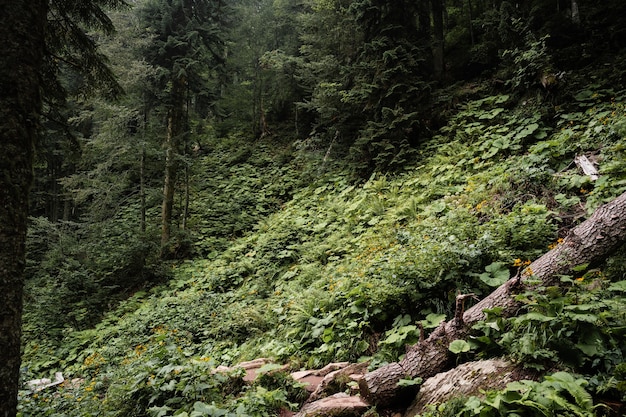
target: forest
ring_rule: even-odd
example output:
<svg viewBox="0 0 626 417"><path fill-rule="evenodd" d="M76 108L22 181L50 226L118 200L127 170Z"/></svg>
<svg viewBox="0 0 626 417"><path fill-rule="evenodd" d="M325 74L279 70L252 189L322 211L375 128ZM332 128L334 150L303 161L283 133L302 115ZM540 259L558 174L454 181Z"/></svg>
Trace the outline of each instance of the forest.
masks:
<svg viewBox="0 0 626 417"><path fill-rule="evenodd" d="M625 416L626 407L626 2L619 0L2 0L0 88L0 305L0 417L280 417Z"/></svg>

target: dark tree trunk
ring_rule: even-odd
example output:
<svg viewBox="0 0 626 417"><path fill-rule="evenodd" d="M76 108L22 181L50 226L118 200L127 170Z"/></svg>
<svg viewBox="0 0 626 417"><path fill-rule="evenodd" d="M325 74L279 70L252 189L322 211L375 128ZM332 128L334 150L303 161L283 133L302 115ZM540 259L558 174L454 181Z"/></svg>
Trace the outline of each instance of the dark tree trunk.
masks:
<svg viewBox="0 0 626 417"><path fill-rule="evenodd" d="M433 72L436 80L440 80L443 78L444 64L444 27L443 23L444 7L443 0L431 0L432 13L433 17L433 48L432 46L433 54Z"/></svg>
<svg viewBox="0 0 626 417"><path fill-rule="evenodd" d="M577 0L571 0L571 20L576 24L580 24L581 22L578 4Z"/></svg>
<svg viewBox="0 0 626 417"><path fill-rule="evenodd" d="M395 402L402 393L397 386L398 380L409 377L417 377L428 378L453 366L453 358L447 348L454 339L463 339L468 336L471 326L484 318L484 310L500 307L504 316L513 316L521 306L513 296L521 291L532 289L526 282L530 278L539 281L541 286L554 286L560 283L559 276L570 273L575 266L602 261L626 240L626 192L613 201L601 207L587 220L572 230L562 243L535 261L527 268L498 288L487 297L451 321L442 324L425 340L411 347L401 362L387 365L365 375L359 383L361 394L372 404L385 406Z"/></svg>
<svg viewBox="0 0 626 417"><path fill-rule="evenodd" d="M142 145L140 159L140 230L143 235L146 231L146 196L145 173L145 164L146 156L145 143Z"/></svg>
<svg viewBox="0 0 626 417"><path fill-rule="evenodd" d="M43 47L47 5L46 0L0 0L0 109L0 219L0 417L12 417L16 415L20 360L21 316L22 310L23 274L25 263L25 245L28 210L28 194L32 182L33 158L33 148L38 132L38 120L41 106L40 87L40 71L44 51Z"/></svg>
<svg viewBox="0 0 626 417"><path fill-rule="evenodd" d="M474 36L473 25L473 9L471 0L468 0L468 29L470 33L470 36L471 46L474 46L475 42Z"/></svg>
<svg viewBox="0 0 626 417"><path fill-rule="evenodd" d="M417 4L417 17L418 21L417 34L420 49L423 49L424 57L424 67L423 69L425 73L432 73L433 71L432 37L430 0L420 0Z"/></svg>
<svg viewBox="0 0 626 417"><path fill-rule="evenodd" d="M168 113L167 133L165 144L165 171L162 210L161 258L169 256L169 242L171 238L172 215L175 189L181 143L184 132L184 110L186 85L184 78L174 78L173 81L171 97L171 107Z"/></svg>

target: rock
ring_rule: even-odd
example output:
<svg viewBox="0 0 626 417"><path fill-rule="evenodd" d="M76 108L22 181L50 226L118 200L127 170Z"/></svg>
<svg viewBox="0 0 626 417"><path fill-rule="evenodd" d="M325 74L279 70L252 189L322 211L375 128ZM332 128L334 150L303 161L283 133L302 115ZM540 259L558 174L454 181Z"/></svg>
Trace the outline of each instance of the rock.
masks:
<svg viewBox="0 0 626 417"><path fill-rule="evenodd" d="M242 368L247 370L248 369L258 368L262 367L262 366L272 362L270 359L266 358L259 358L251 361L243 362L239 363L232 368Z"/></svg>
<svg viewBox="0 0 626 417"><path fill-rule="evenodd" d="M344 368L349 365L350 365L350 362L339 362L337 363L331 363L327 365L321 369L316 371L317 375L322 376L324 376L333 371Z"/></svg>
<svg viewBox="0 0 626 417"><path fill-rule="evenodd" d="M31 390L35 392L54 386L62 384L65 380L61 372L55 372L55 381L48 378L45 378L27 381L26 384L29 388Z"/></svg>
<svg viewBox="0 0 626 417"><path fill-rule="evenodd" d="M232 371L238 369L244 369L245 373L242 379L246 382L253 382L256 378L258 374L258 370L265 365L272 363L271 359L263 358L259 358L254 360L240 363L230 367L225 366L221 365L215 368L212 372L215 373L224 373ZM290 367L288 365L284 365L279 369L286 370Z"/></svg>
<svg viewBox="0 0 626 417"><path fill-rule="evenodd" d="M316 374L317 371L315 370L301 370L303 371L298 371L291 373L291 377L295 380L299 380L308 376L312 374Z"/></svg>
<svg viewBox="0 0 626 417"><path fill-rule="evenodd" d="M344 390L347 384L352 381L358 382L358 381L367 370L368 365L367 361L362 363L352 364L346 363L346 365L341 368L328 372L310 397L309 402L318 400L319 399L338 390ZM329 367L327 365L323 370ZM323 374L320 370L319 374Z"/></svg>
<svg viewBox="0 0 626 417"><path fill-rule="evenodd" d="M299 372L295 372L290 376L296 381L305 384L304 388L310 393L315 392L324 378L323 376L319 376L314 373L316 372L311 372L307 373L303 376L298 376L305 372L301 371ZM298 378L294 377L295 374Z"/></svg>
<svg viewBox="0 0 626 417"><path fill-rule="evenodd" d="M344 393L339 393L314 402L306 404L294 417L355 417L359 416L367 410L370 406L363 398L356 396L350 396Z"/></svg>

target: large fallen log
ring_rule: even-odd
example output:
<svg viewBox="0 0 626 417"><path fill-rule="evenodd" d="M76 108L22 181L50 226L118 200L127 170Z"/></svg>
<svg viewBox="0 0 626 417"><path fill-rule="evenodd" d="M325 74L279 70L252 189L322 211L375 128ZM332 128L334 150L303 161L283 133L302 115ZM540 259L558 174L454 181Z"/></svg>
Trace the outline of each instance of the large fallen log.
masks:
<svg viewBox="0 0 626 417"><path fill-rule="evenodd" d="M539 282L538 286L551 286L560 284L559 276L569 274L574 267L601 262L622 244L626 239L626 192L609 203L597 209L589 219L572 229L566 238L554 248L532 263L481 301L466 311L458 314L454 319L443 323L430 334L428 338L409 348L403 360L397 363L391 363L366 374L359 382L360 394L372 404L382 406L396 405L407 389L398 387L400 379L421 377L425 379L451 368L454 364L454 359L448 348L452 341L466 338L472 326L485 318L484 313L485 309L501 308L504 316L513 316L521 306L515 299L514 295L525 290L532 289L531 283Z"/></svg>
<svg viewBox="0 0 626 417"><path fill-rule="evenodd" d="M526 379L537 380L539 376L537 372L524 369L521 364L516 364L500 358L465 363L445 372L436 375L428 379L421 385L419 394L404 414L404 417L411 417L423 413L427 405L443 403L455 397L461 397L475 396L482 397L485 390L499 390L504 388L511 382Z"/></svg>

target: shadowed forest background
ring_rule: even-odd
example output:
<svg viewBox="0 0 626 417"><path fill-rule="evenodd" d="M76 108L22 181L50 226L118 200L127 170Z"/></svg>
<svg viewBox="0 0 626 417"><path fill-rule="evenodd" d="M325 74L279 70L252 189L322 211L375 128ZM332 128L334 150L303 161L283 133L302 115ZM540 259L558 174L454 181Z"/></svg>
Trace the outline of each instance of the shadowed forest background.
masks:
<svg viewBox="0 0 626 417"><path fill-rule="evenodd" d="M473 293L480 299L567 237L570 230L626 190L626 5L623 1L545 0L189 0L79 1L52 1L48 24L41 141L36 144L35 182L31 192L23 331L22 382L62 373L67 381L53 389L37 391L21 386L19 416L273 416L281 410L298 410L307 395L285 370L270 367L252 384L245 384L240 371L213 373L214 368L264 356L293 370L321 367L336 361L368 362L371 370L396 360L443 320L454 318L456 294ZM621 415L626 397L626 253L622 247L598 264L578 266L557 285L520 294L524 307L518 316L504 319L495 308L468 339L450 349L458 364L479 358L505 357L548 379L528 384L525 399L514 398L518 386L482 397L459 398L420 415ZM584 155L599 171L596 179L581 171L573 160ZM386 409L372 408L367 416L388 415Z"/></svg>

